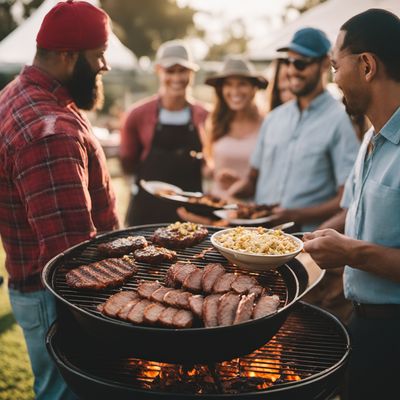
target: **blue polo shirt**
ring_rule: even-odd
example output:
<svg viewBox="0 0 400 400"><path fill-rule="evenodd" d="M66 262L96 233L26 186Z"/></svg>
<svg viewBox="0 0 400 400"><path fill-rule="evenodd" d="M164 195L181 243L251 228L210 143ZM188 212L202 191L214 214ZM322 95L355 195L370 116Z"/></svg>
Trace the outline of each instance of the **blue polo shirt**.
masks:
<svg viewBox="0 0 400 400"><path fill-rule="evenodd" d="M256 148L251 158L251 166L259 170L256 189L255 202L260 203L272 204L277 203L286 208L301 208L320 204L332 198L336 195L338 187L344 184L353 166L359 147L359 143L350 120L342 104L332 97L329 92L325 91L312 101L308 108L301 112L295 99L271 111L262 124ZM322 221L312 221L314 222L303 226L303 230L313 231Z"/></svg>
<svg viewBox="0 0 400 400"><path fill-rule="evenodd" d="M346 184L342 205L348 208L345 231L346 235L358 239L393 248L400 248L400 106L377 136L372 128L366 133L356 162L352 172ZM346 266L344 274L344 288L346 297L355 301L362 303L383 304L388 303L400 303L400 284L367 272ZM368 155L367 149L370 140L373 146L372 152Z"/></svg>

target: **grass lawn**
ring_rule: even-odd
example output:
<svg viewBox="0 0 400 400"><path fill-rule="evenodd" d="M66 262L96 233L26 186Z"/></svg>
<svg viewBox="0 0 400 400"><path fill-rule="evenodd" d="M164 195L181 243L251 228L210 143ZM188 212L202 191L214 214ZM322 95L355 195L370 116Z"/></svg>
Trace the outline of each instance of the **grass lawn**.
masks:
<svg viewBox="0 0 400 400"><path fill-rule="evenodd" d="M21 328L16 323L12 313L9 301L6 280L0 288L0 400L27 400L34 399L34 394L32 389L33 381L29 360ZM117 201L117 208L120 220L122 222L126 211L129 197L129 192L125 178L121 177L118 171L118 165L114 162L118 160L109 160L109 166L110 172L113 177L113 185L116 193ZM5 257L3 248L0 241L0 275L6 278L6 273L4 265Z"/></svg>

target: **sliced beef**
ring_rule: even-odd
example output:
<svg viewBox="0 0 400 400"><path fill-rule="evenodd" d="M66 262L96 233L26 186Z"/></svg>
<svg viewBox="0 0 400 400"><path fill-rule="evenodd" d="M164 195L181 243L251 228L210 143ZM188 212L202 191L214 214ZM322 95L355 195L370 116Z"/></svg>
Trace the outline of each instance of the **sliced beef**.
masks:
<svg viewBox="0 0 400 400"><path fill-rule="evenodd" d="M176 299L177 303L176 304L177 308L182 308L188 310L190 310L190 305L189 301L190 299L193 295L192 293L185 291L183 291L178 295Z"/></svg>
<svg viewBox="0 0 400 400"><path fill-rule="evenodd" d="M166 307L161 313L159 316L158 323L163 326L168 327L173 327L173 319L175 315L179 310L177 308L171 307Z"/></svg>
<svg viewBox="0 0 400 400"><path fill-rule="evenodd" d="M259 285L254 285L256 286L252 286L248 291L248 294L254 294L255 298L256 299L267 294L267 289Z"/></svg>
<svg viewBox="0 0 400 400"><path fill-rule="evenodd" d="M162 301L164 304L178 308L179 298L179 296L184 292L180 289L173 289L175 290L168 291L164 296Z"/></svg>
<svg viewBox="0 0 400 400"><path fill-rule="evenodd" d="M194 293L200 293L202 290L202 278L204 270L200 269L201 268L197 268L194 270L188 275L187 276L183 282L182 288L186 289L191 292Z"/></svg>
<svg viewBox="0 0 400 400"><path fill-rule="evenodd" d="M151 294L150 299L150 300L159 302L163 302L163 299L166 293L174 289L167 287L162 286L156 290Z"/></svg>
<svg viewBox="0 0 400 400"><path fill-rule="evenodd" d="M190 309L193 313L194 315L200 319L202 319L202 313L204 298L202 295L194 295L189 298L189 303Z"/></svg>
<svg viewBox="0 0 400 400"><path fill-rule="evenodd" d="M204 271L202 278L202 282L201 280L203 291L206 293L211 293L213 288L213 286L218 277L224 273L225 273L225 269L224 268L221 264L217 263L213 263L205 266Z"/></svg>
<svg viewBox="0 0 400 400"><path fill-rule="evenodd" d="M174 275L178 268L180 268L182 264L186 264L182 262L178 262L176 263L171 265L167 271L164 280L164 282L167 287L178 287L174 280Z"/></svg>
<svg viewBox="0 0 400 400"><path fill-rule="evenodd" d="M194 319L192 312L187 310L182 310L181 308L173 317L172 322L172 326L179 329L189 328L192 327Z"/></svg>
<svg viewBox="0 0 400 400"><path fill-rule="evenodd" d="M249 275L238 275L234 281L231 285L231 289L235 291L236 293L241 294L247 293L251 287L256 286L258 283L256 279L253 276Z"/></svg>
<svg viewBox="0 0 400 400"><path fill-rule="evenodd" d="M166 307L159 303L154 302L154 303L149 304L144 310L143 318L144 322L148 324L153 325L157 324L160 316L162 312L166 309Z"/></svg>
<svg viewBox="0 0 400 400"><path fill-rule="evenodd" d="M142 300L140 296L138 295L136 299L132 300L127 303L118 311L117 316L119 318L123 320L127 320L128 315L131 310L138 302Z"/></svg>
<svg viewBox="0 0 400 400"><path fill-rule="evenodd" d="M150 301L146 299L142 299L132 308L127 317L127 320L135 324L143 324L144 320L144 311L147 306L151 304L151 302Z"/></svg>
<svg viewBox="0 0 400 400"><path fill-rule="evenodd" d="M183 283L190 273L191 273L196 270L197 270L197 268L194 264L188 263L181 263L179 267L177 267L174 271L173 277L173 281L174 281L176 286L180 287L184 284Z"/></svg>
<svg viewBox="0 0 400 400"><path fill-rule="evenodd" d="M138 294L142 297L148 299L150 299L151 295L162 286L161 285L158 281L141 281L138 286L137 289Z"/></svg>
<svg viewBox="0 0 400 400"><path fill-rule="evenodd" d="M137 261L145 262L152 264L156 264L164 262L173 262L177 260L177 255L175 251L169 250L165 248L151 245L150 245L142 249L139 249L134 252L134 256Z"/></svg>
<svg viewBox="0 0 400 400"><path fill-rule="evenodd" d="M122 258L111 258L103 260L86 265L81 266L66 273L66 282L70 287L78 289L92 289L99 290L120 285L124 283L127 279L135 274L137 270L134 260L131 257L125 256Z"/></svg>
<svg viewBox="0 0 400 400"><path fill-rule="evenodd" d="M220 275L219 276L214 283L212 290L213 293L225 293L231 290L231 285L235 280L237 276L235 273L224 273Z"/></svg>
<svg viewBox="0 0 400 400"><path fill-rule="evenodd" d="M235 318L238 305L240 301L240 295L233 292L228 292L221 296L219 300L217 314L218 324L219 326L232 325Z"/></svg>
<svg viewBox="0 0 400 400"><path fill-rule="evenodd" d="M106 315L112 317L116 317L120 309L126 304L130 301L138 298L138 294L134 291L122 291L115 294L108 298L104 305L102 312Z"/></svg>
<svg viewBox="0 0 400 400"><path fill-rule="evenodd" d="M119 238L114 240L106 243L99 244L98 247L99 252L108 256L116 257L124 255L134 251L135 250L143 248L148 245L147 241L144 236L127 236L129 237Z"/></svg>
<svg viewBox="0 0 400 400"><path fill-rule="evenodd" d="M213 327L218 326L218 310L219 298L222 297L218 294L214 294L208 296L204 299L202 312L204 324L207 327Z"/></svg>
<svg viewBox="0 0 400 400"><path fill-rule="evenodd" d="M233 324L236 324L244 322L250 320L253 312L254 304L254 303L256 296L254 293L250 293L252 294L244 295L242 296L237 308L236 314L234 319Z"/></svg>
<svg viewBox="0 0 400 400"><path fill-rule="evenodd" d="M279 306L280 302L279 298L276 294L272 296L264 296L259 299L254 308L253 313L253 317L254 319L263 317L272 314L276 312Z"/></svg>
<svg viewBox="0 0 400 400"><path fill-rule="evenodd" d="M189 247L201 242L207 237L208 231L204 226L189 222L177 222L164 227L158 228L152 237L152 241L156 244L170 248L176 249Z"/></svg>

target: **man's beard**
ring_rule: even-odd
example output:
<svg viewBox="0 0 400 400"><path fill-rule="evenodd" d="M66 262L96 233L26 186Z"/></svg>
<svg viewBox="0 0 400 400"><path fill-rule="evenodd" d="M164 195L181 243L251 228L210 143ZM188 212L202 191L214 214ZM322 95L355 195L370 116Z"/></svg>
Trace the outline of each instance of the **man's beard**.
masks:
<svg viewBox="0 0 400 400"><path fill-rule="evenodd" d="M70 95L78 108L85 110L101 109L104 102L104 92L101 77L98 73L99 71L94 72L83 54L80 52L74 69L73 74L66 85Z"/></svg>
<svg viewBox="0 0 400 400"><path fill-rule="evenodd" d="M291 86L289 80L289 87L291 91L295 96L299 97L303 97L308 95L313 92L318 85L320 80L320 76L321 70L320 71L321 66L319 66L319 68L318 73L317 73L311 78L306 83L302 88L293 90Z"/></svg>

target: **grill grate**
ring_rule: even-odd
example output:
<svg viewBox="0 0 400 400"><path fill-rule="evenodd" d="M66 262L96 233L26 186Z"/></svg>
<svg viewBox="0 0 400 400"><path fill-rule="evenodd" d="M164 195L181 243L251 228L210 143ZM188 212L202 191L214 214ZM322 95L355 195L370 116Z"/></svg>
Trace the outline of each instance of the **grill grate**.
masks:
<svg viewBox="0 0 400 400"><path fill-rule="evenodd" d="M143 235L149 241L157 225L131 228L106 234L78 246L66 252L56 260L49 280L56 293L68 302L94 315L119 324L130 325L129 323L112 319L100 313L97 309L97 305L103 302L111 295L121 290L136 290L139 280L152 281L158 280L162 282L165 274L172 263L162 263L155 266L147 263L137 262L138 272L121 287L105 289L101 291L88 290L84 292L71 288L66 284L65 275L70 269L100 260L104 258L97 250L98 244L130 235ZM201 268L210 263L221 263L230 272L240 271L231 264L214 249L209 241L210 237L217 229L209 228L210 234L203 242L195 246L184 249L177 250L178 261L189 261ZM247 272L256 277L260 284L269 289L272 294L278 295L281 300L280 308L284 306L294 298L290 298L286 281L288 275L297 282L296 276L287 264L275 270L271 270L263 272ZM202 251L206 252L203 259L196 258Z"/></svg>
<svg viewBox="0 0 400 400"><path fill-rule="evenodd" d="M299 302L273 339L250 355L210 366L200 365L189 366L146 361L124 355L108 354L82 341L82 335L74 339L68 333L63 340L58 340L56 345L58 353L68 366L79 373L101 382L123 385L135 390L143 390L155 392L181 392L197 394L218 393L247 393L274 389L284 386L292 386L299 382L311 381L317 377L326 374L343 364L349 353L349 338L344 328L331 315Z"/></svg>

